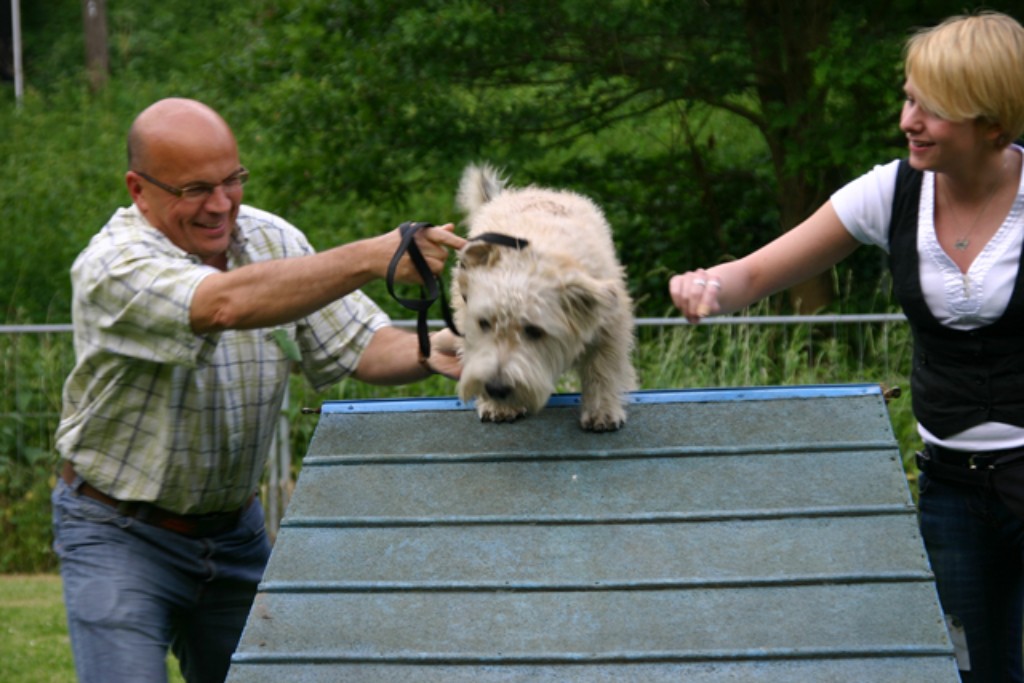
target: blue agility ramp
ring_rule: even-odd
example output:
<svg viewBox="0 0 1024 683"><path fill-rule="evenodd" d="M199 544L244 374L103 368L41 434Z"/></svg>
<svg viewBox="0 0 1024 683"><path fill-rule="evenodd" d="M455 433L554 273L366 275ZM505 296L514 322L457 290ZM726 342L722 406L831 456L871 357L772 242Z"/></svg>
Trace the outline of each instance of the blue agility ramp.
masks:
<svg viewBox="0 0 1024 683"><path fill-rule="evenodd" d="M472 410L453 398L326 403L228 678L229 683L326 682L674 682L956 683L959 679L883 396L876 385L639 392L632 395L628 423L619 433L586 433L577 426L578 397L560 394L542 414L511 424L482 424Z"/></svg>

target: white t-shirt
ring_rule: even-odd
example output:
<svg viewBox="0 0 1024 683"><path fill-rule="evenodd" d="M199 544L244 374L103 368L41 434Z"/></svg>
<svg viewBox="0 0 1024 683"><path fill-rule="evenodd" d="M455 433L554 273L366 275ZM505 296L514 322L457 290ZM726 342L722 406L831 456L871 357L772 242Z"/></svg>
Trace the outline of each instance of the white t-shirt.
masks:
<svg viewBox="0 0 1024 683"><path fill-rule="evenodd" d="M1012 294L1024 241L1024 173L1012 208L1001 226L964 274L939 244L934 228L935 174L925 170L921 189L917 243L922 290L929 309L940 323L953 329L966 330L986 325L998 320L1005 310ZM879 246L888 252L889 230L899 160L875 168L837 191L830 199L843 225L858 242ZM1001 423L986 423L969 429L945 440L939 439L919 425L918 430L926 442L961 450L984 450L1024 446L1024 429Z"/></svg>

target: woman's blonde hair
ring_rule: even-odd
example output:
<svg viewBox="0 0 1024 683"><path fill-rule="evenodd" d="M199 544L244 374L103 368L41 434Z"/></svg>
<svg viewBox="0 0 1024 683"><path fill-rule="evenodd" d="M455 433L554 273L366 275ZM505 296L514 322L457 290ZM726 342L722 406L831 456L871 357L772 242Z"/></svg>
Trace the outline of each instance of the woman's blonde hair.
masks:
<svg viewBox="0 0 1024 683"><path fill-rule="evenodd" d="M945 119L955 121L980 119L999 125L1005 137L1001 142L1007 144L1024 134L1024 28L1010 16L995 12L983 12L978 14L950 17L937 26L919 31L908 40L904 50L906 79L913 83L918 101L924 108Z"/></svg>

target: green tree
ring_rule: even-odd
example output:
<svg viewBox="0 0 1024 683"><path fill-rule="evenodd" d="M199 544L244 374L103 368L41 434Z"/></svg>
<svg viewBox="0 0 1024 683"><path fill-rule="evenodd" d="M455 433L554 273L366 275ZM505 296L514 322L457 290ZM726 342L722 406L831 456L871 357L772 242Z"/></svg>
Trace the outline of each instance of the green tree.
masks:
<svg viewBox="0 0 1024 683"><path fill-rule="evenodd" d="M743 254L800 221L845 181L903 152L897 123L900 100L900 46L913 27L930 25L962 8L949 0L866 0L857 4L823 0L396 0L256 0L224 6L172 0L109 5L111 82L101 97L85 94L79 2L54 0L54 11L26 10L28 93L24 112L0 114L0 147L4 161L0 203L15 235L0 263L0 300L29 319L67 319L66 267L118 202L123 204L123 136L131 117L158 96L198 96L222 111L238 132L246 162L254 172L246 200L281 213L307 231L318 247L377 232L406 219L449 220L460 170L470 161L488 160L507 169L515 183L533 182L576 189L597 199L610 217L641 313L657 315L669 309L664 285L671 272ZM851 310L865 310L884 268L877 254L867 249L839 269L839 282L854 281ZM799 295L809 309L828 298L835 285L821 279Z"/></svg>
<svg viewBox="0 0 1024 683"><path fill-rule="evenodd" d="M601 200L611 217L637 293L662 306L665 272L745 252L806 217L843 182L901 153L903 145L897 125L901 96L900 47L913 26L929 25L961 8L957 3L808 0L726 0L722 2L546 0L393 0L264 2L246 59L249 67L230 72L231 88L262 92L247 119L271 123L283 175L275 186L293 202L303 202L341 187L377 202L395 202L440 188L448 198L466 161L485 158L515 170L514 177L579 189ZM818 280L798 294L810 309L828 301L832 286L829 280ZM869 288L880 271L876 255L855 263Z"/></svg>

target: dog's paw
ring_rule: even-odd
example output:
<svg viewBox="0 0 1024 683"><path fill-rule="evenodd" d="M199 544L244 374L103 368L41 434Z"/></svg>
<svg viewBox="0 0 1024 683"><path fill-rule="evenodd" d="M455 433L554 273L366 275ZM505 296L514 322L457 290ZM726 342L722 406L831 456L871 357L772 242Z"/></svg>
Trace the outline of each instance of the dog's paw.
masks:
<svg viewBox="0 0 1024 683"><path fill-rule="evenodd" d="M623 409L610 412L600 412L584 410L580 419L580 426L585 430L595 432L603 432L616 431L622 428L626 421L626 415Z"/></svg>
<svg viewBox="0 0 1024 683"><path fill-rule="evenodd" d="M481 421L486 422L513 422L526 415L528 411L524 408L497 404L486 401L478 400L477 407L477 411Z"/></svg>

